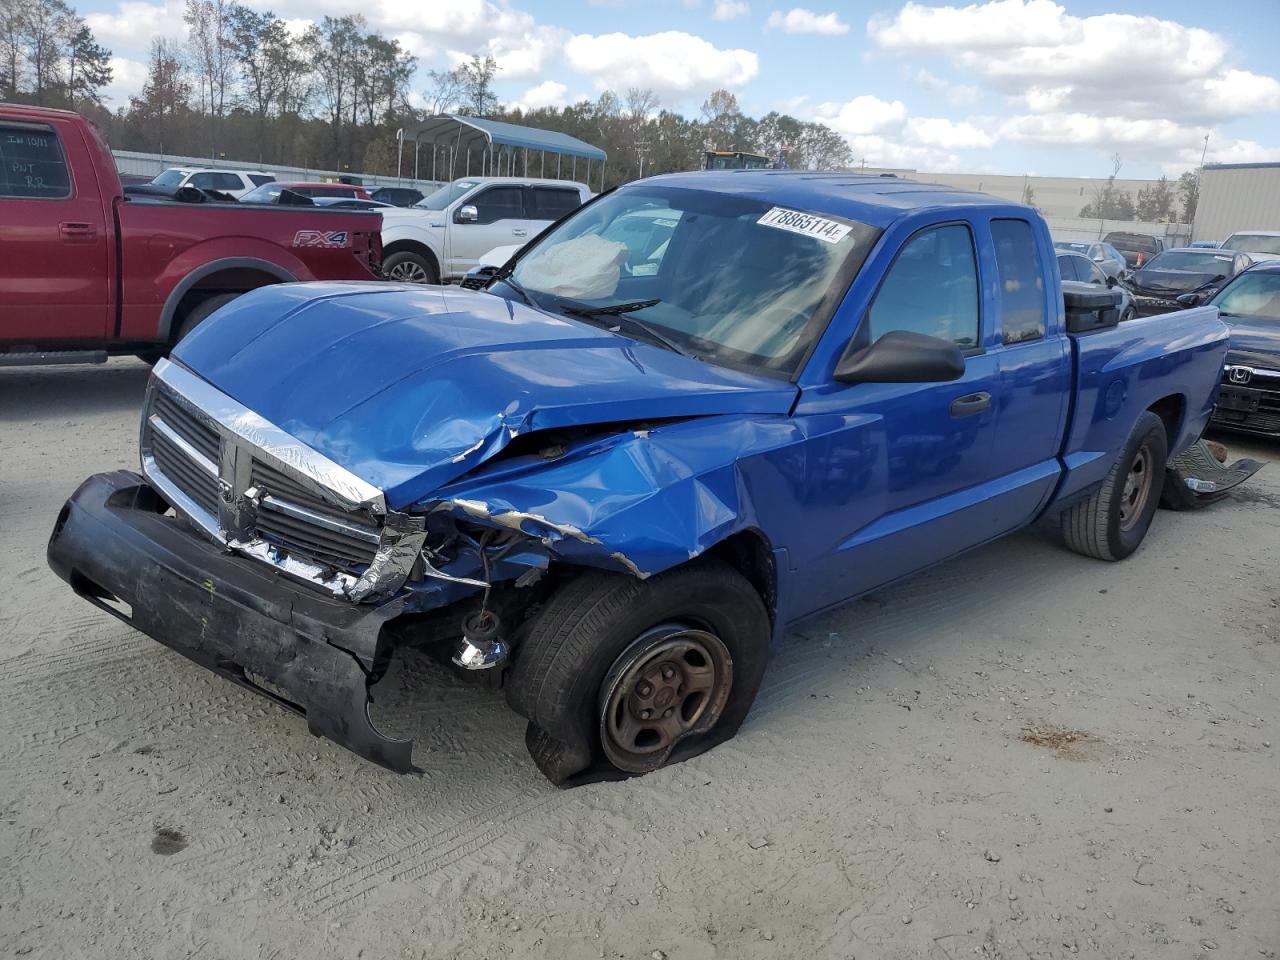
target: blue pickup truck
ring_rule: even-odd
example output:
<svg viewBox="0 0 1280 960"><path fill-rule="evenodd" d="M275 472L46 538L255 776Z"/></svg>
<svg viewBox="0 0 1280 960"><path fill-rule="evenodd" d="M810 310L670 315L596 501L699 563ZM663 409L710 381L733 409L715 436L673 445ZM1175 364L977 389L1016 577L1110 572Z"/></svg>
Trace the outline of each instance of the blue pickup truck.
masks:
<svg viewBox="0 0 1280 960"><path fill-rule="evenodd" d="M284 284L249 293L219 311L154 369L141 424L141 470L89 477L56 518L48 561L77 593L189 658L305 714L309 729L395 771L413 770L410 742L383 736L368 719L369 696L400 649L421 646L502 683L511 706L528 720L527 745L538 767L556 784L643 773L704 751L735 733L757 693L771 644L792 624L1037 521L1050 520L1073 551L1115 561L1138 549L1161 498L1168 458L1195 443L1213 411L1229 335L1214 306L1121 323L1111 291L1063 291L1047 226L1033 209L978 194L895 179L780 171L677 174L637 182L593 200L540 236L478 290L382 283Z"/></svg>

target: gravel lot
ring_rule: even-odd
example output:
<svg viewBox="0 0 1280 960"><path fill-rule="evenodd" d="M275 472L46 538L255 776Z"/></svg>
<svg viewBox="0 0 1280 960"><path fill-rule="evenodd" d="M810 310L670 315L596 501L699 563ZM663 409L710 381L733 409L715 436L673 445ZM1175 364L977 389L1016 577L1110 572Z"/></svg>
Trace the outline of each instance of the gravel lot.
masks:
<svg viewBox="0 0 1280 960"><path fill-rule="evenodd" d="M496 695L461 682L422 657L401 662L376 717L388 730L417 738L422 777L394 776L308 734L301 720L203 671L75 598L44 564L45 539L61 502L88 473L136 464L137 412L148 368L120 359L104 367L0 371L0 955L47 957L692 958L1196 958L1276 957L1280 944L1280 578L1280 469L1265 470L1229 501L1195 514L1160 513L1140 554L1118 566L1082 559L1035 533L1010 538L810 624L790 636L772 662L760 699L738 738L705 756L639 780L557 791L538 776L523 749L523 725ZM1225 437L1234 454L1271 458L1278 448Z"/></svg>

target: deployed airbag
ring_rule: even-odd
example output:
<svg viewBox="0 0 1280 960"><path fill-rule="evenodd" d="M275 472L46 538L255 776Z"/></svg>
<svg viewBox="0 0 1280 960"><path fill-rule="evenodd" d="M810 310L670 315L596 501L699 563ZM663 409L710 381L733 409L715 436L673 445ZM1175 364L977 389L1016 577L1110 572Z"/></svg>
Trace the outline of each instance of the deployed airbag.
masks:
<svg viewBox="0 0 1280 960"><path fill-rule="evenodd" d="M519 277L522 284L534 290L568 298L588 300L602 299L613 295L619 281L622 265L627 257L628 249L625 244L608 240L596 235L584 235L534 252L522 262Z"/></svg>

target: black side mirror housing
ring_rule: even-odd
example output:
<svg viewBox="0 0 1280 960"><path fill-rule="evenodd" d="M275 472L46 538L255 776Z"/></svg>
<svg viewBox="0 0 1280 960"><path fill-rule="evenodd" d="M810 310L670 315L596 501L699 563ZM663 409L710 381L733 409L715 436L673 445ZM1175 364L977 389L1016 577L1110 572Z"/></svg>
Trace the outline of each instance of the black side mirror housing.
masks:
<svg viewBox="0 0 1280 960"><path fill-rule="evenodd" d="M962 377L965 369L963 354L954 343L943 339L907 331L890 331L868 346L855 348L853 343L837 364L834 374L836 382L849 383L873 382L880 383L920 383L953 381Z"/></svg>
<svg viewBox="0 0 1280 960"><path fill-rule="evenodd" d="M1175 297L1176 300L1182 307L1189 308L1197 306L1202 302L1202 298L1201 294L1195 293L1186 293Z"/></svg>
<svg viewBox="0 0 1280 960"><path fill-rule="evenodd" d="M491 283L501 268L496 266L488 265L482 265L473 268L466 273L460 285L465 288L475 290L483 290Z"/></svg>
<svg viewBox="0 0 1280 960"><path fill-rule="evenodd" d="M1117 278L1113 276L1108 275L1106 279L1106 285L1108 288L1112 288L1116 286L1117 282Z"/></svg>

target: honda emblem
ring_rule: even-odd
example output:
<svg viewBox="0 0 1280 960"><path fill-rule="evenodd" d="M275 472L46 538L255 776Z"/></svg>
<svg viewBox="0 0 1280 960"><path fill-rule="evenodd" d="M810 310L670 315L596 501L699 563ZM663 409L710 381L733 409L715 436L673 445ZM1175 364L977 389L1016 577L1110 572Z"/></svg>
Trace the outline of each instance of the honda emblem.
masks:
<svg viewBox="0 0 1280 960"><path fill-rule="evenodd" d="M1234 384L1245 384L1249 383L1253 372L1251 368L1242 366L1230 366L1227 371L1230 382Z"/></svg>

